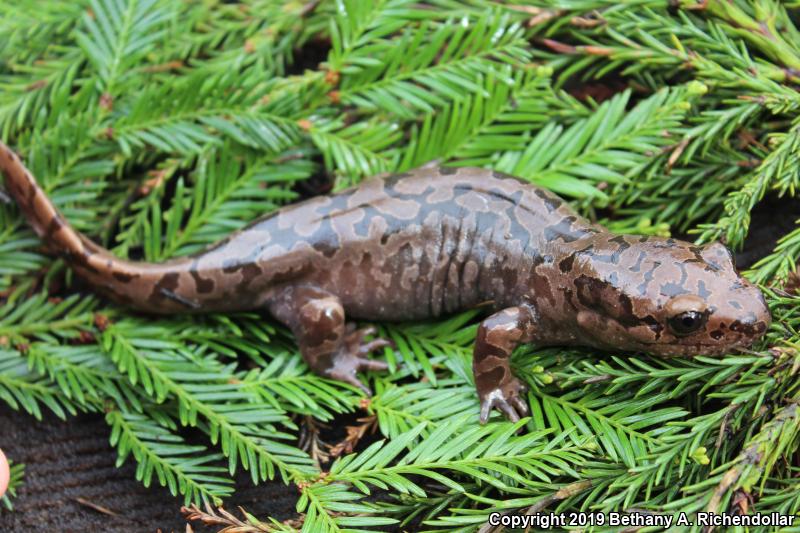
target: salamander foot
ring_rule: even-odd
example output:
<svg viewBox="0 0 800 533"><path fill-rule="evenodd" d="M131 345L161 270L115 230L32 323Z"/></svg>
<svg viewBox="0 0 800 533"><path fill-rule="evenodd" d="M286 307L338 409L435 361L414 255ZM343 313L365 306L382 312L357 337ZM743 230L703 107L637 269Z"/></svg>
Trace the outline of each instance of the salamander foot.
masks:
<svg viewBox="0 0 800 533"><path fill-rule="evenodd" d="M333 358L333 364L326 372L328 377L348 383L361 389L367 396L371 396L371 390L357 378L358 371L384 371L389 368L386 362L372 360L366 357L372 353L383 348L394 345L391 341L380 338L364 342L365 337L375 334L376 329L372 327L358 329L352 324L348 324L347 332L341 347Z"/></svg>
<svg viewBox="0 0 800 533"><path fill-rule="evenodd" d="M480 423L485 424L488 420L492 409L497 409L505 415L511 422L516 422L522 417L527 415L529 411L528 406L523 396L528 389L527 385L515 377L511 377L509 380L484 394L480 395L481 408L480 409Z"/></svg>
<svg viewBox="0 0 800 533"><path fill-rule="evenodd" d="M302 285L304 286L287 286L268 303L268 308L273 316L291 329L295 336L302 356L312 371L319 375L351 384L359 388L367 395L371 395L369 388L358 380L357 372L368 370L381 371L389 368L386 363L369 359L369 354L382 348L393 345L390 341L380 338L365 342L365 337L374 335L376 331L374 327L356 329L354 324L346 322L344 308L338 296L318 287Z"/></svg>

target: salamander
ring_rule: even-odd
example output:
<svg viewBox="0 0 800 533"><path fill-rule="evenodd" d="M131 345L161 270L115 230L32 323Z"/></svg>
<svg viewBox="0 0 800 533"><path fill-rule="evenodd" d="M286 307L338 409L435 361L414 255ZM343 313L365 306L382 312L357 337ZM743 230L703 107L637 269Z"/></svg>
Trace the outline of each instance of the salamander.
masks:
<svg viewBox="0 0 800 533"><path fill-rule="evenodd" d="M528 413L523 382L513 375L508 361L519 343L591 347L603 350L646 352L661 356L721 355L753 343L765 333L772 319L761 291L738 274L730 251L720 243L701 246L671 238L615 234L583 218L555 194L514 177L483 168L427 168L366 180L353 188L289 205L266 215L197 254L156 263L121 260L69 226L15 153L0 143L0 163L6 187L37 234L98 292L121 304L150 313L186 313L264 310L290 329L308 366L318 374L355 385L369 395L369 390L356 376L360 370L385 370L388 365L367 356L391 343L381 338L369 340L375 329L356 329L346 318L374 321L398 321L430 319L481 305L491 308L477 329L473 368L483 424L495 408L514 421Z"/></svg>

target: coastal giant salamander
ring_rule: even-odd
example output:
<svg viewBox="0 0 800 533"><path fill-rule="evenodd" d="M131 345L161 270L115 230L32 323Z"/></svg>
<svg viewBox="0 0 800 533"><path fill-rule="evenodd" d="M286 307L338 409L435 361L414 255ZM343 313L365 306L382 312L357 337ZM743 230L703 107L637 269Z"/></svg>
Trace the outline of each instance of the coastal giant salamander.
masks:
<svg viewBox="0 0 800 533"><path fill-rule="evenodd" d="M528 412L523 383L510 372L509 357L519 343L587 346L610 350L642 351L664 356L719 355L750 344L764 334L770 322L770 313L760 290L737 274L729 251L721 244L699 246L670 238L616 235L582 218L554 194L508 175L480 168L423 169L366 181L351 189L290 205L265 216L200 253L156 264L119 259L72 228L62 217L15 154L0 143L0 162L8 190L37 234L81 276L103 294L124 305L152 313L210 312L264 309L293 331L305 362L318 374L350 383L370 392L357 378L358 370L385 370L386 365L366 356L390 343L382 339L365 341L373 329L353 329L345 318L391 321L430 319L489 302L494 312L480 323L474 350L473 372L481 405L480 420L484 423L495 408L514 421Z"/></svg>

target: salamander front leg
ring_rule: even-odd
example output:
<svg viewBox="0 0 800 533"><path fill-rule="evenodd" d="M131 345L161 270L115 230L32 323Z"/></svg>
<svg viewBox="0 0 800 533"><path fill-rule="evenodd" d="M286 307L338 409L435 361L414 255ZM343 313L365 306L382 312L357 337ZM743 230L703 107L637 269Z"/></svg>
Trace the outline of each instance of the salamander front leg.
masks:
<svg viewBox="0 0 800 533"><path fill-rule="evenodd" d="M334 294L315 287L307 286L285 288L269 305L269 309L273 316L289 327L295 336L303 358L312 370L319 375L346 382L358 387L368 395L372 394L369 388L358 380L356 372L366 370L386 370L388 366L385 362L371 360L366 357L371 353L390 345L389 341L380 339L364 342L366 336L374 334L374 328L355 329L354 325L345 323L345 313L339 298Z"/></svg>
<svg viewBox="0 0 800 533"><path fill-rule="evenodd" d="M473 369L476 386L481 404L480 420L482 424L487 422L492 409L498 409L511 421L517 421L528 413L528 406L523 396L528 387L512 374L509 362L511 354L519 343L530 342L534 338L536 317L534 309L527 305L505 309L492 315L484 320L479 327L474 350Z"/></svg>

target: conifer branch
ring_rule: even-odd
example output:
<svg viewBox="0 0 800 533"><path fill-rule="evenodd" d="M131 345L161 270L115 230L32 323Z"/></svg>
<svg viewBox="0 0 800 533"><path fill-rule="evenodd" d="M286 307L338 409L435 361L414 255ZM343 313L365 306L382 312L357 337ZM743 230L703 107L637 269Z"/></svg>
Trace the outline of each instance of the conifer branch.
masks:
<svg viewBox="0 0 800 533"><path fill-rule="evenodd" d="M227 470L219 465L222 455L218 454L206 454L206 447L187 444L182 437L174 433L176 426L170 423L167 427L154 423L147 415L130 413L114 410L106 413L106 421L111 428L110 443L118 449L117 467L122 465L130 454L137 462L136 479L148 487L155 475L160 485L167 487L173 496L180 494L184 496L186 506L191 502L218 504L233 492L233 481L225 475Z"/></svg>

